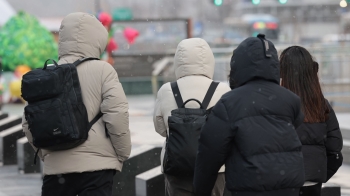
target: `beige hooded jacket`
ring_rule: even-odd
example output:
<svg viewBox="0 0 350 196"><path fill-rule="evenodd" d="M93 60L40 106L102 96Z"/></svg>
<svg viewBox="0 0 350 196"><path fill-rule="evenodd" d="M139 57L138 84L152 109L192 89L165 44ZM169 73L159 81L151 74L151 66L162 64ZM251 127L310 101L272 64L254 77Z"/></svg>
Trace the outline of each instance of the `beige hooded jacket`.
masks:
<svg viewBox="0 0 350 196"><path fill-rule="evenodd" d="M192 97L201 101L203 100L212 81L215 64L214 56L207 42L199 38L193 38L181 41L178 45L174 59L175 73L180 92L184 102ZM162 86L158 92L154 114L154 123L155 129L161 136L165 137L169 134L168 127L168 117L171 116L171 111L177 108L176 102L172 91L170 83L167 83ZM231 90L227 84L220 83L217 88L212 98L208 107L209 108L213 107L221 97L222 95ZM200 108L197 102L189 102L185 107L192 108ZM162 166L165 151L164 146L162 150L161 157ZM220 171L221 172L225 171L223 166Z"/></svg>
<svg viewBox="0 0 350 196"><path fill-rule="evenodd" d="M113 169L121 171L123 163L130 155L131 147L131 142L129 130L129 122L128 105L126 97L115 70L111 65L103 61L98 61L97 60L84 62L77 67L79 79L82 91L83 101L87 109L88 117L90 121L101 111L104 115L99 121L95 123L89 132L89 136L86 142L75 148L62 151L54 151L40 150L39 154L44 162L44 174L48 175L70 173L76 173L109 169ZM59 64L72 63L82 57L92 57L99 58L107 45L108 35L107 31L95 17L89 14L83 13L73 13L65 17L61 25L59 35ZM30 143L32 143L32 135L28 129L28 125L24 117L23 119L23 129ZM107 138L105 132L104 125L105 123L109 132L110 138Z"/></svg>

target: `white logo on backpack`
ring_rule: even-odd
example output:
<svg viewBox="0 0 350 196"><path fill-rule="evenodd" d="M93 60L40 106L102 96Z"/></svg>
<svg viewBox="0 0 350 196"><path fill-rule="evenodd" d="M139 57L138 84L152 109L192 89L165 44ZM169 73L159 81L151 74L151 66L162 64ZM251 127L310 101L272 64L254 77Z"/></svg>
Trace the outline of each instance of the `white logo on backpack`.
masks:
<svg viewBox="0 0 350 196"><path fill-rule="evenodd" d="M56 135L61 134L61 130L60 132L59 128L57 128L53 130L53 134Z"/></svg>

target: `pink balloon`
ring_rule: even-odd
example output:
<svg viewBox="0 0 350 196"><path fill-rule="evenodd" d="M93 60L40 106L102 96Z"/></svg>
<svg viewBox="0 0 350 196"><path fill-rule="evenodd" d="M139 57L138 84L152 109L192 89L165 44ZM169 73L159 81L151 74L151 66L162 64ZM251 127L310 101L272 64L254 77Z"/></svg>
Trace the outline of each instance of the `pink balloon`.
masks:
<svg viewBox="0 0 350 196"><path fill-rule="evenodd" d="M107 27L111 25L109 24L111 24L113 20L110 14L106 13L107 12L104 12L100 13L98 17L103 26Z"/></svg>
<svg viewBox="0 0 350 196"><path fill-rule="evenodd" d="M127 40L129 44L133 44L136 38L138 37L139 33L137 30L129 27L128 27L124 29L124 35Z"/></svg>
<svg viewBox="0 0 350 196"><path fill-rule="evenodd" d="M111 52L118 49L118 45L117 44L113 38L112 37L109 41L108 45L107 46L107 52L109 53L113 53Z"/></svg>

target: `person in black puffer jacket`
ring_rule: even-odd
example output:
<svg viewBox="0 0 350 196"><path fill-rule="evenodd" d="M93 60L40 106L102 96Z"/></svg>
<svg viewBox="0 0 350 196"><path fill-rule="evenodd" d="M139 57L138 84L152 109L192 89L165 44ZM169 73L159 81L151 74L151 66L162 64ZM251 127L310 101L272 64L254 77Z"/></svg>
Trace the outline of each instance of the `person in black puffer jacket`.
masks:
<svg viewBox="0 0 350 196"><path fill-rule="evenodd" d="M236 196L297 196L304 182L304 170L303 159L301 150L302 146L295 129L302 123L304 117L301 111L301 104L298 96L279 85L280 75L279 64L277 52L272 42L265 40L265 35L258 35L258 38L252 37L245 40L235 50L231 60L230 86L234 89L222 96L208 117L207 123L203 126L200 139L195 171L194 184L196 195L201 196L209 196L217 178L217 172L224 163L226 167L226 187Z"/></svg>
<svg viewBox="0 0 350 196"><path fill-rule="evenodd" d="M318 63L314 61L310 53L305 48L297 46L292 46L283 51L280 57L282 85L296 94L301 98L302 110L305 115L304 123L296 130L303 145L302 150L304 159L305 177L306 181L300 191L300 195L305 196L321 196L321 186L323 182L327 182L336 172L342 164L343 158L341 152L343 144L342 136L340 131L338 122L333 109L323 95L321 89L317 74L318 70Z"/></svg>

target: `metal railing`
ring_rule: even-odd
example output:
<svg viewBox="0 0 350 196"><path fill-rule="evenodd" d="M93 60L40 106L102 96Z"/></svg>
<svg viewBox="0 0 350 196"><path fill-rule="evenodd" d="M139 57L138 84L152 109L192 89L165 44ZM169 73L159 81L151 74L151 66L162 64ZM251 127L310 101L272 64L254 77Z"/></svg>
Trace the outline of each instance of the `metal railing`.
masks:
<svg viewBox="0 0 350 196"><path fill-rule="evenodd" d="M160 60L156 61L153 65L152 80L152 87L153 95L156 97L159 87L159 78L162 73L168 68L170 67L168 66L173 66L173 57L165 57Z"/></svg>
<svg viewBox="0 0 350 196"><path fill-rule="evenodd" d="M310 51L314 58L319 64L319 75L320 81L324 94L329 100L333 102L335 106L340 108L340 111L350 111L350 53L350 43L342 43L340 44L317 44L304 46ZM216 62L213 80L223 82L228 82L228 77L230 70L230 59L234 48L212 48L215 58L215 62ZM173 62L173 57L166 57L154 63L154 69L152 79L153 94L156 94L159 88L158 83L159 78L162 77L163 82L175 80ZM276 47L279 52L288 47L290 45L277 45Z"/></svg>

